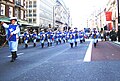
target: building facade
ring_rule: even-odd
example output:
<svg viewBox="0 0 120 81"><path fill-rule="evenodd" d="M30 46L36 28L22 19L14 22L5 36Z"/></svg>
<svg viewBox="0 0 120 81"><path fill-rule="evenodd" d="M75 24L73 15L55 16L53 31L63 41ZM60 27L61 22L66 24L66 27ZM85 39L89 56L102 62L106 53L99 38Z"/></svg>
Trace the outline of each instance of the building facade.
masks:
<svg viewBox="0 0 120 81"><path fill-rule="evenodd" d="M33 27L37 27L41 29L41 28L45 29L49 27L53 27L53 7L55 3L55 0L26 0L26 7L27 11L26 14L26 18L28 22L33 24Z"/></svg>
<svg viewBox="0 0 120 81"><path fill-rule="evenodd" d="M88 22L90 27L92 27L90 28L94 27L98 28L99 31L100 29L105 27L106 26L108 31L112 31L110 30L115 29L117 32L118 30L118 7L117 0L108 0L108 1L104 7L99 9L98 11L97 9L96 15L91 15Z"/></svg>
<svg viewBox="0 0 120 81"><path fill-rule="evenodd" d="M10 23L9 18L12 17L16 17L19 19L17 20L24 21L25 21L25 12L26 10L24 5L25 5L24 1L25 3L25 0L0 0L0 21L3 21L7 23ZM5 30L0 24L0 43L2 43L6 40L5 37L6 39L5 34ZM22 25L24 23L18 22Z"/></svg>
<svg viewBox="0 0 120 81"><path fill-rule="evenodd" d="M1 0L0 3L0 9L1 13L0 11L0 16L11 17L15 16L16 17L19 19L20 19L24 20L25 16L24 14L26 10L24 5L25 5L24 1L25 3L25 0Z"/></svg>
<svg viewBox="0 0 120 81"><path fill-rule="evenodd" d="M34 24L33 28L36 27L38 27L38 29L51 29L55 30L58 29L62 31L64 30L62 29L66 29L63 27L66 27L67 30L67 28L66 25L67 26L69 22L68 19L69 21L70 12L68 12L68 10L66 6L62 0L58 1L59 0L26 0L26 7L27 11L26 14L26 18L28 22Z"/></svg>
<svg viewBox="0 0 120 81"><path fill-rule="evenodd" d="M64 0L56 0L55 14L55 16L56 28L57 26L60 31L66 30L67 31L70 25L71 20L70 22L71 19L70 18L70 13L69 9L68 9L63 1Z"/></svg>
<svg viewBox="0 0 120 81"><path fill-rule="evenodd" d="M117 6L117 0L109 0L109 1L106 8L106 12L111 12L112 13L111 20L112 21L107 21L107 23L109 30L115 29L117 32L118 28L118 15L117 11L118 13Z"/></svg>

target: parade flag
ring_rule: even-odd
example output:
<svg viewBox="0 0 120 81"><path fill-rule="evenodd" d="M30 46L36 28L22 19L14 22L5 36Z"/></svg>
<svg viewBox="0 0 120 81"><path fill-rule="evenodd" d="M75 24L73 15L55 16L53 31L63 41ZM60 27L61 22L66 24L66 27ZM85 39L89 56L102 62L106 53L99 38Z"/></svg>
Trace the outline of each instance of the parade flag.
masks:
<svg viewBox="0 0 120 81"><path fill-rule="evenodd" d="M106 21L112 21L112 12L105 12L106 17Z"/></svg>

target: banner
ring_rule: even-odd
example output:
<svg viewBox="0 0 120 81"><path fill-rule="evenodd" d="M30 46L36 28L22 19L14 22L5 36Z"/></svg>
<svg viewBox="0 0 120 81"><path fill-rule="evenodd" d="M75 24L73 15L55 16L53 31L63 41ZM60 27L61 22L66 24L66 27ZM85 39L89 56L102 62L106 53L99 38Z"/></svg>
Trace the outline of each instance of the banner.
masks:
<svg viewBox="0 0 120 81"><path fill-rule="evenodd" d="M112 23L108 23L109 30L112 30Z"/></svg>
<svg viewBox="0 0 120 81"><path fill-rule="evenodd" d="M106 17L106 21L112 21L112 12L105 12Z"/></svg>

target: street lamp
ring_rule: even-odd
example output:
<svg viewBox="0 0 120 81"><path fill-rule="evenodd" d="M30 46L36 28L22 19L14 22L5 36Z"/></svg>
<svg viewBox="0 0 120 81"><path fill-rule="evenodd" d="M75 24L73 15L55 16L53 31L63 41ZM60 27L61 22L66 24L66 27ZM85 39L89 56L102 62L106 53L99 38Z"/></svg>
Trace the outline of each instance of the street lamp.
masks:
<svg viewBox="0 0 120 81"><path fill-rule="evenodd" d="M54 28L55 25L55 6L53 6L53 30L55 27Z"/></svg>
<svg viewBox="0 0 120 81"><path fill-rule="evenodd" d="M120 22L119 9L119 0L117 0L118 12L118 42L120 42Z"/></svg>

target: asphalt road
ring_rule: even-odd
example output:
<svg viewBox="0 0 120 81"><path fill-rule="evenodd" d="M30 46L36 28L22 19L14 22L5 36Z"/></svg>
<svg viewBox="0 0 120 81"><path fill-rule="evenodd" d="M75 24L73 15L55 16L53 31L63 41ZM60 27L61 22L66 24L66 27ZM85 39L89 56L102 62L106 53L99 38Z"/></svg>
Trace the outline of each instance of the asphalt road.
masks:
<svg viewBox="0 0 120 81"><path fill-rule="evenodd" d="M112 60L105 59L101 59L105 56L108 57L110 55L104 55L104 53L106 52L100 52L106 50L108 51L112 49L107 47L111 47L114 45L115 47L116 48L111 51L116 52L116 49L117 49L117 53L114 53L114 55L112 56L118 55L120 51L119 50L120 47L110 43L108 42L103 43L99 42L96 49L94 46L91 50L91 61L89 62L85 62L84 59L90 43L90 41L88 41L86 42L77 46L78 47L70 48L70 47L68 43L55 46L42 48L38 46L34 48L32 47L25 49L21 47L18 52L19 58L14 62L13 63L9 62L10 58L10 54L8 49L7 47L0 49L0 81L120 81L120 72L119 67L120 69L120 63L119 58L118 56L116 61L115 57L111 57ZM102 50L101 48L104 47L107 49L104 50L104 48ZM102 54L101 55L100 57L98 53L98 52ZM106 47L106 44L110 46ZM102 57L103 54L104 56Z"/></svg>

